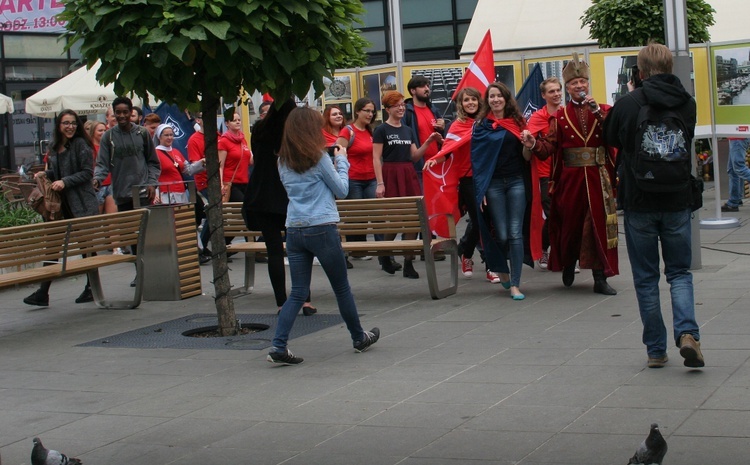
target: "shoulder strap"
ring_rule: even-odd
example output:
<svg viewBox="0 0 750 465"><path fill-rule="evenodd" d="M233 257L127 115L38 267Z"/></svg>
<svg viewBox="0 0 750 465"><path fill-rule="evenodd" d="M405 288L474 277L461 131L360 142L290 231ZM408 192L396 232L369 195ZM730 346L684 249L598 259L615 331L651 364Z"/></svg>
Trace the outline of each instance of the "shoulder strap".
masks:
<svg viewBox="0 0 750 465"><path fill-rule="evenodd" d="M349 140L348 147L351 147L354 141L355 137L355 132L353 127L351 126L353 125L346 125L345 127L349 130L350 134Z"/></svg>

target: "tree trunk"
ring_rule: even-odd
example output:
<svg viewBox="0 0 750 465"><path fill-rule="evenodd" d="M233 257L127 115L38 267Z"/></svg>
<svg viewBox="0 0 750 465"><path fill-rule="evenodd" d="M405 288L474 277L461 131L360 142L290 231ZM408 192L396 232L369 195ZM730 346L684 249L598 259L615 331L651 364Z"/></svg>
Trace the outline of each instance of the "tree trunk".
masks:
<svg viewBox="0 0 750 465"><path fill-rule="evenodd" d="M204 90L201 103L203 118L205 142L205 152L208 181L208 203L206 207L207 223L210 228L210 242L213 257L212 261L215 293L215 301L218 319L218 330L222 336L237 335L237 322L232 298L229 294L231 287L228 270L222 211L221 206L221 184L219 172L217 125L216 117L219 106L219 98Z"/></svg>

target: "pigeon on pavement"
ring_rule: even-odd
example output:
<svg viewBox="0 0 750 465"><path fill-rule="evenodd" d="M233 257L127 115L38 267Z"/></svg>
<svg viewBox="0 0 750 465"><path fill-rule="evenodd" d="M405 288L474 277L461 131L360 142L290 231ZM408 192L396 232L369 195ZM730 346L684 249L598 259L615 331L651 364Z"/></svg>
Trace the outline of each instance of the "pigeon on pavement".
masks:
<svg viewBox="0 0 750 465"><path fill-rule="evenodd" d="M652 422L650 431L648 436L640 445L637 449L634 455L628 462L629 465L637 464L644 465L650 465L652 464L661 465L664 457L667 452L668 447L666 442L659 430L658 424Z"/></svg>
<svg viewBox="0 0 750 465"><path fill-rule="evenodd" d="M58 451L46 449L39 438L34 438L33 441L34 446L31 455L31 465L81 465L82 463L78 458L70 458Z"/></svg>

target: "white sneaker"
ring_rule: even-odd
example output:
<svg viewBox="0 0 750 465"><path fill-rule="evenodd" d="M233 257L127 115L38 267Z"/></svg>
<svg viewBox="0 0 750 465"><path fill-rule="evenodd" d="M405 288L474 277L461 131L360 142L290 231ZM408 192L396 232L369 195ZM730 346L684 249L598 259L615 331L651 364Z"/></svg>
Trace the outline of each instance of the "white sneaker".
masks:
<svg viewBox="0 0 750 465"><path fill-rule="evenodd" d="M541 257L538 261L539 268L544 271L548 271L549 252L544 251Z"/></svg>
<svg viewBox="0 0 750 465"><path fill-rule="evenodd" d="M352 260L368 261L372 260L373 257L371 256L361 256L359 257L351 257Z"/></svg>
<svg viewBox="0 0 750 465"><path fill-rule="evenodd" d="M123 255L123 253L122 249L118 247L118 248L113 249L113 254L116 255Z"/></svg>
<svg viewBox="0 0 750 465"><path fill-rule="evenodd" d="M491 283L496 284L501 282L500 278L498 274L489 270L487 270L486 276L487 280Z"/></svg>
<svg viewBox="0 0 750 465"><path fill-rule="evenodd" d="M577 262L574 269L574 273L576 274L580 273L580 268Z"/></svg>

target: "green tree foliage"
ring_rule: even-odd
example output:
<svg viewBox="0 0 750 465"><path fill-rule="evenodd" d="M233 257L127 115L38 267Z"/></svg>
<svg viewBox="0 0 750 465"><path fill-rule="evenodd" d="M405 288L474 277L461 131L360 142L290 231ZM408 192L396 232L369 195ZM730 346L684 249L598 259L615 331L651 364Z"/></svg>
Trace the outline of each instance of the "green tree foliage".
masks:
<svg viewBox="0 0 750 465"><path fill-rule="evenodd" d="M632 0L625 2L618 0L592 0L592 4L581 18L582 26L590 28L590 37L598 42L600 47L605 48L644 46L650 41L664 43L664 7L663 0ZM702 43L710 40L708 28L714 24L714 16L715 10L703 0L686 0L689 43Z"/></svg>
<svg viewBox="0 0 750 465"><path fill-rule="evenodd" d="M280 103L293 95L304 96L312 85L317 92L324 91L323 77L330 77L334 69L364 63L364 43L353 30L354 23L364 12L360 0L63 0L65 8L58 18L66 21L68 48L79 43L82 56L89 66L101 59L97 79L104 84L114 83L115 90L120 96L132 92L146 99L148 91L158 99L184 108L203 111L208 181L208 223L212 231L211 248L215 258L212 262L219 331L223 335L235 334L237 327L229 280L223 229L216 131L216 119L206 115L217 115L221 98L234 103L244 89L270 93Z"/></svg>

